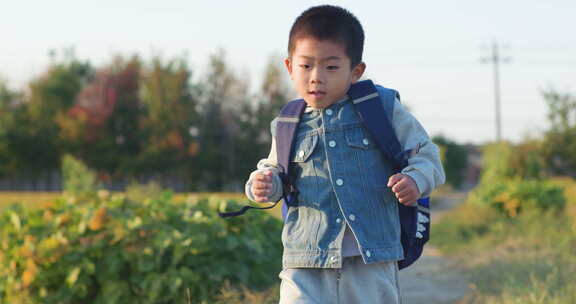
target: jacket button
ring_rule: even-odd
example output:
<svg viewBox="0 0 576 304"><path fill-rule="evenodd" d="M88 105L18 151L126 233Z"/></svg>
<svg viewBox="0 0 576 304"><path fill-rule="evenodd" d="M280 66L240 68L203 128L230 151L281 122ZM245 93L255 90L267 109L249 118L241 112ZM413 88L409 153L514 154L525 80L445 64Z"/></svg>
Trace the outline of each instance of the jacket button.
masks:
<svg viewBox="0 0 576 304"><path fill-rule="evenodd" d="M340 224L342 221L340 218L337 218L336 221L336 223Z"/></svg>
<svg viewBox="0 0 576 304"><path fill-rule="evenodd" d="M355 221L355 215L354 214L350 214L349 218L351 221Z"/></svg>
<svg viewBox="0 0 576 304"><path fill-rule="evenodd" d="M369 257L371 257L371 253L368 249L366 252L366 256Z"/></svg>
<svg viewBox="0 0 576 304"><path fill-rule="evenodd" d="M299 154L298 154L300 158L304 157L305 152L303 150L299 151Z"/></svg>
<svg viewBox="0 0 576 304"><path fill-rule="evenodd" d="M335 147L336 146L336 142L332 140L329 142L329 146L331 147Z"/></svg>
<svg viewBox="0 0 576 304"><path fill-rule="evenodd" d="M332 115L333 113L334 112L330 109L327 109L326 112L327 115Z"/></svg>
<svg viewBox="0 0 576 304"><path fill-rule="evenodd" d="M342 186L344 182L343 181L342 179L338 179L337 178L336 183L338 186Z"/></svg>
<svg viewBox="0 0 576 304"><path fill-rule="evenodd" d="M363 144L367 146L367 144L368 146L370 142L369 141L367 138L364 138L362 142L363 142Z"/></svg>

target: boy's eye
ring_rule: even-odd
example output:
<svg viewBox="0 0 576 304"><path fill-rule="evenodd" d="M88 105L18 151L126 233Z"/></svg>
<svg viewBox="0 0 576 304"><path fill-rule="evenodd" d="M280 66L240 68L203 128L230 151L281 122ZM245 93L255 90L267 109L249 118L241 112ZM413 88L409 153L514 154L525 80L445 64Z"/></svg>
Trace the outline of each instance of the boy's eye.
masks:
<svg viewBox="0 0 576 304"><path fill-rule="evenodd" d="M304 69L309 69L310 67L310 65L306 64L300 64L299 66Z"/></svg>
<svg viewBox="0 0 576 304"><path fill-rule="evenodd" d="M327 69L330 70L335 70L339 69L339 66L337 66L331 65L333 66L328 66Z"/></svg>

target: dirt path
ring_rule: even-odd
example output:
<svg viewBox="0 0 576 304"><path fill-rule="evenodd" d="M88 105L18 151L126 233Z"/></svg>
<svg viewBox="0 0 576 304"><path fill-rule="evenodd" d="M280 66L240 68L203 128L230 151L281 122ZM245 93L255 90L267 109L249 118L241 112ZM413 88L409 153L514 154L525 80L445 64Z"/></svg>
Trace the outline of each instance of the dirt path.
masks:
<svg viewBox="0 0 576 304"><path fill-rule="evenodd" d="M400 272L400 282L404 304L438 304L457 303L469 290L468 284L464 275L450 265L450 263L438 250L427 244L423 255L419 260L410 267ZM432 222L438 221L444 214L448 210L452 208L464 200L467 194L463 192L446 193L442 198L432 202Z"/></svg>

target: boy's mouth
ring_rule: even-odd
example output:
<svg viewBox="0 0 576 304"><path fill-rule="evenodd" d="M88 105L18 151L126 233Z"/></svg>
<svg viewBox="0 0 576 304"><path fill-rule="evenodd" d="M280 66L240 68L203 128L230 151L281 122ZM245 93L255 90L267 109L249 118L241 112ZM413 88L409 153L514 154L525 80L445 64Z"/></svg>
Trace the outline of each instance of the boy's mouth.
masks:
<svg viewBox="0 0 576 304"><path fill-rule="evenodd" d="M327 93L323 91L310 91L307 93L316 97L320 97L325 95Z"/></svg>

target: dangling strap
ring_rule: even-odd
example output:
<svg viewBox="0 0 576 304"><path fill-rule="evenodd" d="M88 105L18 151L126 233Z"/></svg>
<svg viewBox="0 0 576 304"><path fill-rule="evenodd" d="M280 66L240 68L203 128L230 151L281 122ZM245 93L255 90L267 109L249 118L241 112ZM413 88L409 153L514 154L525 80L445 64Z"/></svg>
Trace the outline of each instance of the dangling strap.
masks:
<svg viewBox="0 0 576 304"><path fill-rule="evenodd" d="M250 209L269 209L275 207L278 202L275 202L275 203L269 206L265 207L256 207L247 205L243 207L238 211L230 212L223 212L225 213L218 212L218 213L221 218L225 218L229 217L238 216L243 214Z"/></svg>

